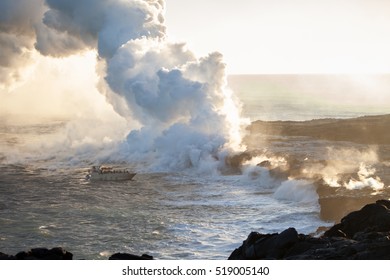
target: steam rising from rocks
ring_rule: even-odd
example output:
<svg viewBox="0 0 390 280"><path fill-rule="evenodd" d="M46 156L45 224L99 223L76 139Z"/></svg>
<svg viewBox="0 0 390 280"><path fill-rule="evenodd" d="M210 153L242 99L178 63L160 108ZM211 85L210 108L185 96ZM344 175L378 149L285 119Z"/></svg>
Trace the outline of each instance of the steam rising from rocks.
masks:
<svg viewBox="0 0 390 280"><path fill-rule="evenodd" d="M385 186L379 177L375 175L376 171L373 166L378 162L378 156L375 149L370 149L360 150L351 148L349 149L338 149L328 148L328 160L323 163L312 164L306 167L302 171L303 175L309 178L321 178L328 186L337 188L344 187L349 190L368 188L378 191L382 190ZM353 178L350 177L351 174L357 174Z"/></svg>

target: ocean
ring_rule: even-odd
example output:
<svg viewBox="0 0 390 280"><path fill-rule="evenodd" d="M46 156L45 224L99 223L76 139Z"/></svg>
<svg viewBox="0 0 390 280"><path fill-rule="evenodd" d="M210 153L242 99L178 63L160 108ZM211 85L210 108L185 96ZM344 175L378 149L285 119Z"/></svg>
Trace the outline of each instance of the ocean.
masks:
<svg viewBox="0 0 390 280"><path fill-rule="evenodd" d="M145 162L129 160L122 156L117 162L108 157L108 165L135 170L137 174L132 181L118 182L91 182L85 178L88 170L95 161L97 151L87 145L74 149L56 147L56 137L69 130L69 120L48 119L37 122L25 122L2 116L0 127L0 252L11 254L37 247L62 247L73 253L75 259L104 259L116 252L139 254L147 253L158 259L227 259L232 251L240 245L250 232L273 233L293 226L301 233L320 234L319 228L331 226L340 215L324 213L324 208L331 199L347 206L339 211L357 208L362 203L380 197L388 197L390 158L389 143L365 143L318 137L249 130L244 140L251 158L240 162L241 171L223 174L195 172L191 170L164 171L148 168ZM390 113L390 80L389 76L361 77L320 75L255 75L251 76L230 76L227 82L242 103L242 115L253 121L305 121L334 118L346 119Z"/></svg>

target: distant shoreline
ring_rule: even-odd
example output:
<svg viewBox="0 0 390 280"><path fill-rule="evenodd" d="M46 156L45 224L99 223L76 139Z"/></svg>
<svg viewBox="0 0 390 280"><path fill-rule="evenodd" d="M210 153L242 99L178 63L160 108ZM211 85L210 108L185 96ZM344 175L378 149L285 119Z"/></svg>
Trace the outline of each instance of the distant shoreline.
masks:
<svg viewBox="0 0 390 280"><path fill-rule="evenodd" d="M261 133L267 135L298 136L305 136L323 140L338 141L348 141L363 144L390 144L390 114L382 115L365 116L345 119L337 118L333 118L317 119L305 121L264 121L260 120L254 121L246 129L252 133Z"/></svg>

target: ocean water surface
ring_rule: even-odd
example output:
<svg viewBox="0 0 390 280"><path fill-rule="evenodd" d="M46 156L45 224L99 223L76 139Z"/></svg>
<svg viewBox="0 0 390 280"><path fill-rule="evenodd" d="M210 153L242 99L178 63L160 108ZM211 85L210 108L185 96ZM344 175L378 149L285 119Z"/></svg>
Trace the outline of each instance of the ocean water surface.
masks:
<svg viewBox="0 0 390 280"><path fill-rule="evenodd" d="M163 172L148 169L144 163L124 162L109 162L110 165L128 168L138 173L132 181L120 182L90 182L85 177L89 168L93 163L93 150L82 152L69 150L60 155L46 155L42 143L61 132L67 125L67 120L49 120L31 124L5 119L0 126L0 251L11 254L34 247L63 247L74 254L74 259L106 259L115 252L125 252L139 254L147 253L158 259L227 259L231 252L238 247L251 231L266 233L279 232L289 227L295 227L300 233L315 233L318 227L331 225L332 221L321 220L317 193L310 177L292 179L272 174L265 168L254 165L244 166L242 174L201 174L188 170L173 172ZM341 102L339 86L328 93L325 89L332 77L276 76L231 76L229 83L243 103L243 115L255 120L306 120L331 117L343 118L390 112L388 104L381 102L385 97L357 104L359 98L353 98L349 101ZM267 160L283 166L283 155L294 154L314 162L330 160L323 152L348 147L361 151L370 164L375 161L366 147L305 138L285 137L270 145L259 135L250 145L252 150L256 150L259 162ZM360 87L350 86L340 87L345 90L356 90L355 94L348 91L345 96L361 96ZM385 175L388 171L385 164L380 171ZM358 173L359 162L351 170ZM305 88L301 83L306 80Z"/></svg>

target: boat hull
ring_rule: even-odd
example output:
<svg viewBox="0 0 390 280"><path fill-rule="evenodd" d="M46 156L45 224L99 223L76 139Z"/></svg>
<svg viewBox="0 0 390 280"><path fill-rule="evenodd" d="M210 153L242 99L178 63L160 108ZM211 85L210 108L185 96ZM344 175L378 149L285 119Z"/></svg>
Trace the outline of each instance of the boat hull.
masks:
<svg viewBox="0 0 390 280"><path fill-rule="evenodd" d="M89 173L86 178L92 181L121 181L132 180L132 179L136 174L137 173L132 173L127 170L116 170L111 167L99 166L92 166L92 167L89 171Z"/></svg>

